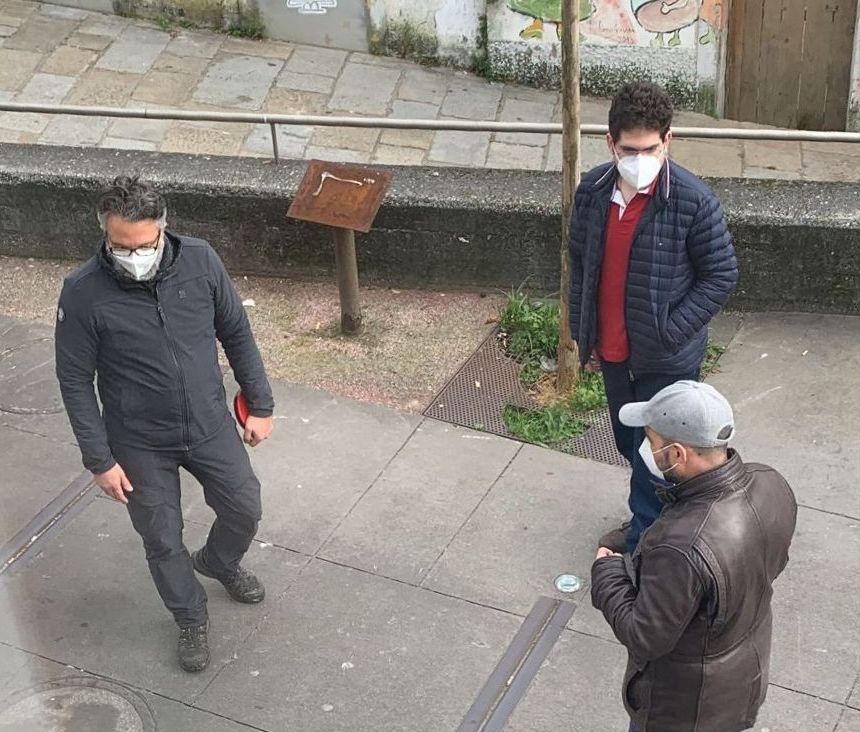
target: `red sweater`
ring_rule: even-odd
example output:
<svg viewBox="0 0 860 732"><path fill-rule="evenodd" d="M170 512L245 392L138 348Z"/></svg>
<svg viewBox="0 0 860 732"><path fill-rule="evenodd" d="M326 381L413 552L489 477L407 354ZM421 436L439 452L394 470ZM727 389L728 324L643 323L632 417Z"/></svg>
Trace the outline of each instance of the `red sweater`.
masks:
<svg viewBox="0 0 860 732"><path fill-rule="evenodd" d="M640 219L653 194L653 187L647 192L639 192L628 204L619 219L620 205L613 200L609 208L606 230L605 245L597 296L597 354L602 361L617 363L626 361L630 355L625 312L628 265L635 232Z"/></svg>

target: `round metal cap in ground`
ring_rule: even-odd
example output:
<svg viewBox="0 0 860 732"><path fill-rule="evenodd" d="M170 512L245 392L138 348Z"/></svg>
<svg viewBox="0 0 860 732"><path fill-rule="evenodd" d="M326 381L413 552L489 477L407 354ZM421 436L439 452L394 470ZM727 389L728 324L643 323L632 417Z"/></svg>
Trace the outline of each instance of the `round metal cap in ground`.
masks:
<svg viewBox="0 0 860 732"><path fill-rule="evenodd" d="M581 589L583 585L582 581L578 576L571 574L562 574L555 578L554 584L557 590L564 593L572 593Z"/></svg>
<svg viewBox="0 0 860 732"><path fill-rule="evenodd" d="M58 730L66 732L154 732L156 728L153 716L144 698L135 692L121 685L92 677L78 676L63 678L37 685L20 691L0 702L0 729L28 730L43 732Z"/></svg>

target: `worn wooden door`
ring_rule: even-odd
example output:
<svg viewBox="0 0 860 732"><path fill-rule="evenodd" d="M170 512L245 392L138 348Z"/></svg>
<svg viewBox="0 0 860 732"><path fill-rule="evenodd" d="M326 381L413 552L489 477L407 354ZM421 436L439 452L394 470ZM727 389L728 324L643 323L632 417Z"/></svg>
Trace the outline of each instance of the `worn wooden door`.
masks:
<svg viewBox="0 0 860 732"><path fill-rule="evenodd" d="M726 114L727 118L800 129L845 130L853 42L858 0L732 0L728 36L726 75Z"/></svg>

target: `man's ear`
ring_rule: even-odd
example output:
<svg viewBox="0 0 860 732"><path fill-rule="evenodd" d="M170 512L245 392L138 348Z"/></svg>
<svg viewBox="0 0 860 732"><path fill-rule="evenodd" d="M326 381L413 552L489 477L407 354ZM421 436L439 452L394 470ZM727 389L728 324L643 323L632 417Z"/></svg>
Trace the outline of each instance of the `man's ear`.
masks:
<svg viewBox="0 0 860 732"><path fill-rule="evenodd" d="M668 130L664 138L664 146L668 149L671 143L673 138L673 134L671 129L669 130Z"/></svg>
<svg viewBox="0 0 860 732"><path fill-rule="evenodd" d="M607 146L611 155L612 155L613 159L615 158L614 143L611 133L607 133L606 138Z"/></svg>

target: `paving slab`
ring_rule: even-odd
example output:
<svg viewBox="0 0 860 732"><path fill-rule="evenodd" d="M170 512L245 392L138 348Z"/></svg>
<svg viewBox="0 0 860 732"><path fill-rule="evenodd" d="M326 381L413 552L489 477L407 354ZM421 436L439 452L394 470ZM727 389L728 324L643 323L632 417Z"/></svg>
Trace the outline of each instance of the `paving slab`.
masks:
<svg viewBox="0 0 860 732"><path fill-rule="evenodd" d="M297 74L311 74L332 77L338 76L348 56L348 52L336 49L308 46L296 46L285 67L287 71Z"/></svg>
<svg viewBox="0 0 860 732"><path fill-rule="evenodd" d="M311 137L311 144L319 147L334 148L364 152L372 152L380 136L380 130L371 128L345 127L318 127Z"/></svg>
<svg viewBox="0 0 860 732"><path fill-rule="evenodd" d="M591 607L589 594L590 572L600 535L619 524L627 515L626 501L629 484L629 471L590 461L526 444L483 502L449 546L423 584L428 588L522 615L527 614L538 594L566 599L571 597L556 592L553 581L561 573L573 573L584 581L583 589L573 596L579 606L570 623L570 627L612 639L611 630L599 613Z"/></svg>
<svg viewBox="0 0 860 732"><path fill-rule="evenodd" d="M87 106L125 106L141 78L139 75L122 73L100 69L92 69L81 76L66 100L68 104Z"/></svg>
<svg viewBox="0 0 860 732"><path fill-rule="evenodd" d="M248 56L230 56L217 59L210 67L203 79L194 92L193 99L200 103L235 107L243 109L260 109L283 64L280 60L266 59Z"/></svg>
<svg viewBox="0 0 860 732"><path fill-rule="evenodd" d="M320 552L320 556L410 583L420 582L505 469L520 447L515 442L477 433L433 420L425 420Z"/></svg>
<svg viewBox="0 0 860 732"><path fill-rule="evenodd" d="M414 68L405 71L396 96L402 100L419 102L429 104L440 105L444 99L450 82L450 74L440 70L433 70Z"/></svg>
<svg viewBox="0 0 860 732"><path fill-rule="evenodd" d="M860 732L860 711L852 709L846 708L843 712L841 719L835 729L835 732Z"/></svg>
<svg viewBox="0 0 860 732"><path fill-rule="evenodd" d="M518 628L518 618L365 573L315 560L276 606L266 622L240 652L238 657L195 702L199 708L225 713L240 706L247 710L242 720L265 729L326 730L402 730L435 732L455 729Z"/></svg>
<svg viewBox="0 0 860 732"><path fill-rule="evenodd" d="M76 446L62 443L5 426L0 426L0 438L4 447L3 479L0 483L3 510L0 514L0 547L9 541L21 530L53 499L82 473L80 454ZM39 476L34 475L34 466L39 466Z"/></svg>
<svg viewBox="0 0 860 732"><path fill-rule="evenodd" d="M73 76L59 75L48 73L36 73L16 96L16 101L37 104L60 104L71 90L77 80Z"/></svg>
<svg viewBox="0 0 860 732"><path fill-rule="evenodd" d="M173 152L195 154L222 155L224 156L237 155L243 141L251 129L251 125L213 123L173 122L169 128L160 146L161 152Z"/></svg>
<svg viewBox="0 0 860 732"><path fill-rule="evenodd" d="M516 169L541 170L544 165L542 148L529 145L516 145L497 142L490 142L487 158L487 167L505 169Z"/></svg>
<svg viewBox="0 0 860 732"><path fill-rule="evenodd" d="M550 122L554 108L554 103L526 100L508 97L503 100L499 120L514 122ZM544 134L516 133L495 133L495 142L517 145L531 145L542 147L547 144L548 135Z"/></svg>
<svg viewBox="0 0 860 732"><path fill-rule="evenodd" d="M458 75L452 78L449 88L441 107L441 116L446 117L480 120L496 118L502 94L502 89L500 85L486 84L479 83L468 77Z"/></svg>
<svg viewBox="0 0 860 732"><path fill-rule="evenodd" d="M199 78L195 75L157 70L152 70L146 74L137 86L132 96L133 100L177 108L181 108Z"/></svg>
<svg viewBox="0 0 860 732"><path fill-rule="evenodd" d="M671 142L670 153L673 159L681 165L696 174L718 177L740 177L743 169L743 150L735 140L722 140L718 141L702 140L676 139Z"/></svg>
<svg viewBox="0 0 860 732"><path fill-rule="evenodd" d="M269 125L254 125L251 131L244 141L243 148L243 153L256 155L262 157L273 158L271 131ZM279 157L301 159L308 144L308 138L289 134L293 129L283 126L276 126Z"/></svg>
<svg viewBox="0 0 860 732"><path fill-rule="evenodd" d="M274 59L284 61L289 58L294 49L294 44L269 40L262 41L231 37L227 37L220 48L221 52L227 54L246 55Z"/></svg>
<svg viewBox="0 0 860 732"><path fill-rule="evenodd" d="M538 672L528 691L515 710L505 728L506 732L557 732L561 730L574 730L578 732L606 732L626 729L630 722L621 702L621 687L626 661L626 653L622 647L604 640L586 636L566 630L562 634Z"/></svg>
<svg viewBox="0 0 860 732"><path fill-rule="evenodd" d="M85 717L69 717L70 710L43 698L38 703L32 702L23 708L17 706L18 720L10 710L4 711L10 700L18 698L30 688L51 682L58 684L88 680L97 686L105 681L71 666L58 663L0 644L0 730L45 730L58 728L47 726L53 722L61 724L64 732L127 732L134 729L134 710L114 707L97 728L92 726L93 718L98 711L86 704L76 710ZM143 701L157 730L192 732L240 732L249 728L220 716L194 709L183 704L133 687L123 685L123 689ZM105 707L104 700L93 693L90 697L92 702L102 701ZM27 727L37 719L41 720L38 728ZM60 721L55 718L58 708L65 717ZM4 677L11 677L8 683L4 684Z"/></svg>
<svg viewBox="0 0 860 732"><path fill-rule="evenodd" d="M130 19L117 15L91 14L89 19L82 21L76 32L94 36L117 38L130 24Z"/></svg>
<svg viewBox="0 0 860 732"><path fill-rule="evenodd" d="M490 132L437 131L428 155L428 161L466 167L473 166L483 166L486 162L490 141Z"/></svg>
<svg viewBox="0 0 860 732"><path fill-rule="evenodd" d="M11 25L19 25L36 11L38 6L34 3L26 0L6 0L0 8L0 22Z"/></svg>
<svg viewBox="0 0 860 732"><path fill-rule="evenodd" d="M159 143L164 139L171 124L171 120L147 119L117 119L111 122L108 133L111 138L148 141L154 143ZM142 105L138 102L133 100L124 105L130 108L139 108L144 105L147 109L157 108L157 105L150 104Z"/></svg>
<svg viewBox="0 0 860 732"><path fill-rule="evenodd" d="M806 732L832 732L844 707L808 695L771 685L768 689L766 701L759 712L754 730L768 730L772 732L779 732L783 730L802 730Z"/></svg>
<svg viewBox="0 0 860 732"><path fill-rule="evenodd" d="M176 699L186 701L204 688L224 665L232 661L233 653L293 580L306 558L283 550L254 543L245 562L267 583L269 599L258 607L235 604L218 584L203 579L209 597L210 633L213 661L208 671L192 676L181 671L175 661L176 627L161 603L149 576L140 539L133 530L125 509L116 502L97 498L39 554L10 576L3 575L0 592L7 610L0 618L0 642ZM207 531L200 526L186 526L186 543L192 550L202 545Z"/></svg>
<svg viewBox="0 0 860 732"><path fill-rule="evenodd" d="M737 446L746 460L770 464L782 473L793 487L799 502L812 507L860 518L860 493L855 488L857 476L860 472L860 453L857 449L857 436L860 432L860 394L856 389L835 387L832 383L833 373L860 373L860 343L857 317L814 314L766 314L748 313L728 352L721 358L719 371L708 379L733 404L738 428Z"/></svg>
<svg viewBox="0 0 860 732"><path fill-rule="evenodd" d="M100 52L107 48L113 41L113 37L108 35L95 35L90 33L74 32L66 41L67 46L92 51Z"/></svg>
<svg viewBox="0 0 860 732"><path fill-rule="evenodd" d="M773 611L774 615L773 659L771 679L773 683L839 703L844 703L851 691L860 669L860 628L856 621L856 593L855 570L860 560L860 522L801 507L787 568L774 587Z"/></svg>
<svg viewBox="0 0 860 732"><path fill-rule="evenodd" d="M382 67L372 67L348 62L336 83L328 106L329 110L346 110L353 113L370 115L387 113L401 74L401 70Z"/></svg>
<svg viewBox="0 0 860 732"><path fill-rule="evenodd" d="M17 31L18 27L10 25L0 25L0 39L4 39L9 37L13 35Z"/></svg>
<svg viewBox="0 0 860 732"><path fill-rule="evenodd" d="M44 3L39 8L39 13L46 16L71 20L75 20L79 21L84 20L90 17L90 13L88 11L72 7L67 7L59 5L55 5Z"/></svg>
<svg viewBox="0 0 860 732"><path fill-rule="evenodd" d="M16 91L24 86L30 78L32 74L43 58L42 54L30 51L9 49L5 44L0 50L0 90L7 91Z"/></svg>
<svg viewBox="0 0 860 732"><path fill-rule="evenodd" d="M262 540L309 554L316 552L409 437L421 421L420 417L347 400L308 388L278 384L275 388L276 414L275 431L268 441L251 452L252 462L263 486L263 518L257 535ZM212 515L194 482L186 478L186 518L209 523Z"/></svg>
<svg viewBox="0 0 860 732"><path fill-rule="evenodd" d="M305 149L304 159L310 160L317 159L332 162L364 164L370 163L371 157L371 153L345 149L331 148L310 145Z"/></svg>
<svg viewBox="0 0 860 732"><path fill-rule="evenodd" d="M610 155L604 138L595 136L582 136L580 147L580 166L582 172L586 172L598 165L609 161ZM550 141L547 156L546 170L561 171L562 167L563 139L561 135L550 135Z"/></svg>
<svg viewBox="0 0 860 732"><path fill-rule="evenodd" d="M180 57L190 57L208 59L213 59L225 40L223 36L209 33L198 33L187 31L179 31L167 45L165 52Z"/></svg>
<svg viewBox="0 0 860 732"><path fill-rule="evenodd" d="M427 150L432 144L434 134L433 130L409 130L387 129L382 131L380 142L386 145L402 147L412 147ZM417 119L435 119L439 111L438 105L421 102L406 101L398 99L393 102L390 116L394 118Z"/></svg>
<svg viewBox="0 0 860 732"><path fill-rule="evenodd" d="M210 59L198 57L186 56L180 56L164 51L153 64L152 69L153 70L184 74L198 78L202 77L204 72L210 63Z"/></svg>
<svg viewBox="0 0 860 732"><path fill-rule="evenodd" d="M76 29L78 21L48 17L38 14L34 14L21 25L16 33L3 44L4 49L16 49L44 54L49 53Z"/></svg>
<svg viewBox="0 0 860 732"><path fill-rule="evenodd" d="M99 147L113 149L129 150L156 151L158 148L156 143L138 139L114 137L107 136L99 143Z"/></svg>
<svg viewBox="0 0 860 732"><path fill-rule="evenodd" d="M401 147L379 144L376 148L373 154L372 162L377 164L386 165L399 165L403 166L412 165L421 165L424 163L425 151L421 149L412 147Z"/></svg>
<svg viewBox="0 0 860 732"><path fill-rule="evenodd" d="M799 173L803 166L801 150L801 143L797 142L769 141L759 141L745 140L743 144L745 169L752 167L760 169L770 169L775 172L780 171L788 173Z"/></svg>
<svg viewBox="0 0 860 732"><path fill-rule="evenodd" d="M111 45L96 64L96 68L105 70L125 73L144 74L151 69L152 65L170 41L170 35L161 31L139 27L132 25L123 31Z"/></svg>
<svg viewBox="0 0 860 732"><path fill-rule="evenodd" d="M51 144L78 146L88 146L98 144L104 135L111 120L104 117L60 116L54 115L40 138L40 142Z"/></svg>
<svg viewBox="0 0 860 732"><path fill-rule="evenodd" d="M277 87L295 91L310 92L326 95L330 94L334 87L335 79L331 77L308 73L299 73L288 70L284 70L279 76L276 82Z"/></svg>
<svg viewBox="0 0 860 732"><path fill-rule="evenodd" d="M75 77L87 70L97 58L97 54L90 50L70 45L64 45L57 48L42 65L41 70L45 73L61 75L67 77Z"/></svg>

